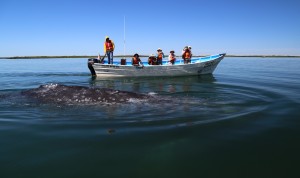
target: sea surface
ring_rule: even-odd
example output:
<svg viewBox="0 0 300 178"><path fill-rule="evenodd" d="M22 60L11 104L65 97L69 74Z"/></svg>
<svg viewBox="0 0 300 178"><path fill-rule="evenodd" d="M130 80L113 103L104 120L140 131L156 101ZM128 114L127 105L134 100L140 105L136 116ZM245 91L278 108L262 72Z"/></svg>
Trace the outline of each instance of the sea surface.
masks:
<svg viewBox="0 0 300 178"><path fill-rule="evenodd" d="M87 59L34 59L0 60L0 178L62 178L93 177L127 177L131 178L188 177L260 177L264 178L285 177L300 177L300 58L234 58L226 57L219 65L213 75L169 78L156 77L142 78L130 78L110 80L91 77L87 65ZM79 86L115 89L150 95L154 95L158 98L156 102L133 100L129 103L115 104L100 103L86 104L56 104L44 102L35 102L23 96L21 92L37 88L41 85L56 85Z"/></svg>

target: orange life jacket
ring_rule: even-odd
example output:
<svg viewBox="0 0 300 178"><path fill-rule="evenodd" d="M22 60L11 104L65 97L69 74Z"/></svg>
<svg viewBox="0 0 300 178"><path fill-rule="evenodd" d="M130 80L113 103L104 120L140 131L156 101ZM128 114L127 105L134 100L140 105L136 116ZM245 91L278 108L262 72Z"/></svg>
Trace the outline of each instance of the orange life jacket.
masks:
<svg viewBox="0 0 300 178"><path fill-rule="evenodd" d="M163 55L160 51L160 53L158 53L157 59L162 60L163 59Z"/></svg>
<svg viewBox="0 0 300 178"><path fill-rule="evenodd" d="M113 49L113 45L111 41L107 42L105 42L106 47L106 51L112 51Z"/></svg>
<svg viewBox="0 0 300 178"><path fill-rule="evenodd" d="M151 65L157 65L157 60L154 56L154 58L149 58L148 64Z"/></svg>
<svg viewBox="0 0 300 178"><path fill-rule="evenodd" d="M132 60L132 65L139 65L139 64L140 59L139 58L133 57Z"/></svg>
<svg viewBox="0 0 300 178"><path fill-rule="evenodd" d="M174 60L176 59L174 54L171 54L171 60L170 58L171 62L172 62L176 61Z"/></svg>
<svg viewBox="0 0 300 178"><path fill-rule="evenodd" d="M186 51L184 55L185 59L190 59L191 57L191 53L188 51Z"/></svg>

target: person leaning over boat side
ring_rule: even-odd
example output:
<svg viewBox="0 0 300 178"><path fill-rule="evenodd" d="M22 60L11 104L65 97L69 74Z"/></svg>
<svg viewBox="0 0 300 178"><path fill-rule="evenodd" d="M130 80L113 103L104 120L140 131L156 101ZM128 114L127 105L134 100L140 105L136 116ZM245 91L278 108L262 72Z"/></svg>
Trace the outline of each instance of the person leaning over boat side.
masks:
<svg viewBox="0 0 300 178"><path fill-rule="evenodd" d="M182 57L184 60L184 64L192 63L191 62L191 53L189 49L187 48L186 47L184 54L183 53Z"/></svg>
<svg viewBox="0 0 300 178"><path fill-rule="evenodd" d="M156 56L158 64L158 65L162 65L162 61L165 56L164 55L164 54L160 48L158 48Z"/></svg>
<svg viewBox="0 0 300 178"><path fill-rule="evenodd" d="M173 65L174 65L174 64L176 60L176 55L174 53L176 52L173 50L171 50L169 56L169 63Z"/></svg>
<svg viewBox="0 0 300 178"><path fill-rule="evenodd" d="M105 38L104 47L104 53L107 55L108 59L108 64L113 64L113 53L115 46L113 41L108 38L110 37L106 36Z"/></svg>
<svg viewBox="0 0 300 178"><path fill-rule="evenodd" d="M148 64L151 65L158 65L157 58L156 59L155 55L151 54L148 59Z"/></svg>
<svg viewBox="0 0 300 178"><path fill-rule="evenodd" d="M132 59L132 65L135 66L140 66L144 67L144 66L140 58L139 59L139 55L137 53L135 54L134 55Z"/></svg>

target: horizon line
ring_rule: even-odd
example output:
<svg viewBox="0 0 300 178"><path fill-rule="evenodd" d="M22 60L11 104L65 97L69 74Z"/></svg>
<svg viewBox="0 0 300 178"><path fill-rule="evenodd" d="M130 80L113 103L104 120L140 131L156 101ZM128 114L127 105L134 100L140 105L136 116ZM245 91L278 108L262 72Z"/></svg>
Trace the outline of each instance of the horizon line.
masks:
<svg viewBox="0 0 300 178"><path fill-rule="evenodd" d="M4 57L0 57L0 59L22 59L39 58L96 58L99 56L95 55L37 55L33 56L16 56ZM226 57L300 57L300 55L264 55L260 54L256 55L242 55L230 54L226 54ZM114 55L114 57L131 57L134 55ZM209 56L211 55L196 55L193 57L202 57ZM149 57L149 55L145 55L141 54L140 57ZM176 55L176 57L180 57L180 55Z"/></svg>

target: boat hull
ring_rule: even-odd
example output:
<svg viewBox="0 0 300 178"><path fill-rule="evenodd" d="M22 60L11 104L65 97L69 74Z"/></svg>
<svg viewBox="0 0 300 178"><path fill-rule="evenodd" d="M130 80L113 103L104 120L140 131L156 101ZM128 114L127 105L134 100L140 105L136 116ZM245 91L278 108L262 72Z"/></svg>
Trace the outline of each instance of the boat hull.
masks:
<svg viewBox="0 0 300 178"><path fill-rule="evenodd" d="M96 75L98 77L142 77L165 76L189 76L193 75L212 74L215 69L221 60L224 58L225 54L217 54L219 55L210 56L202 58L194 58L190 64L184 64L182 61L178 61L173 65L166 64L162 65L146 65L143 67L139 66L125 65L121 65L117 63L112 65L110 64L103 64L99 63L89 62L89 68L92 75Z"/></svg>

